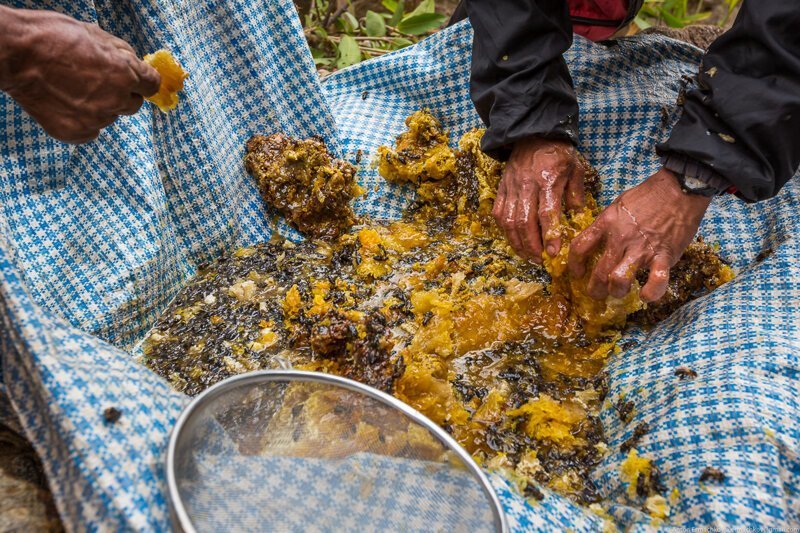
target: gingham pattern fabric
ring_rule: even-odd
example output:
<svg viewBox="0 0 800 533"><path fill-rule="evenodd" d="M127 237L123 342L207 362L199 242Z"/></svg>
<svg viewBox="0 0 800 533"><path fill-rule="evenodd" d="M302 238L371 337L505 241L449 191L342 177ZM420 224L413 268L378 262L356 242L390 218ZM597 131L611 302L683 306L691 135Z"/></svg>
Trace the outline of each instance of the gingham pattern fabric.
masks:
<svg viewBox="0 0 800 533"><path fill-rule="evenodd" d="M430 107L457 136L479 123L467 97L471 31L465 23L442 32L412 48L345 70L319 84L291 1L53 0L14 4L57 9L103 27L133 44L141 54L163 47L172 50L191 74L179 108L165 116L148 105L135 116L120 120L91 144L73 148L52 140L8 98L0 94L0 313L2 317L2 381L16 416L43 459L60 512L69 528L161 530L169 526L162 464L169 429L187 400L132 359L130 350L197 266L229 248L267 239L272 230L253 183L242 168L243 142L253 133L319 134L351 162L363 150L359 179L371 190L357 208L378 217L396 217L410 195L381 182L369 164L373 150L403 130L403 117L421 107ZM611 452L596 474L601 493L618 503L610 511L624 526L647 527L651 522L628 500L618 472L622 457L619 446L643 420L652 428L637 448L660 466L669 489L678 489L670 523L688 526L790 527L798 525L798 384L800 335L800 185L796 178L773 200L749 206L731 197L715 200L701 230L740 271L737 280L682 309L652 332L629 332L639 343L610 362L612 404L622 395L637 406L632 424L622 426L609 403L603 414ZM582 151L604 176L603 203L658 168L653 145L664 138L678 115L674 105L681 75L694 72L701 53L688 45L649 36L606 47L578 39L567 57L580 98ZM514 530L596 530L602 525L596 516L553 494L530 506L497 477L493 477ZM701 485L697 480L704 466L718 466L728 477L722 484ZM682 364L699 372L696 380L678 381L672 372ZM102 410L113 405L123 413L116 425L103 421ZM768 248L774 252L759 263L754 258Z"/></svg>
<svg viewBox="0 0 800 533"><path fill-rule="evenodd" d="M341 460L271 456L207 455L198 459L193 480L181 483L182 499L191 519L201 531L251 531L320 532L355 531L407 532L454 531L469 532L491 530L493 518L488 501L476 479L466 471L423 461L370 454L357 454Z"/></svg>

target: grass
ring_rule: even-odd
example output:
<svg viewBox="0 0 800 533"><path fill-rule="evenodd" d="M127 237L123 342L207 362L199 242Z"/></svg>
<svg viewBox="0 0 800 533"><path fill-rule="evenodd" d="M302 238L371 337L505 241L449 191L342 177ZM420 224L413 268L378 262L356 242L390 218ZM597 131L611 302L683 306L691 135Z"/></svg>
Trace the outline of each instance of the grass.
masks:
<svg viewBox="0 0 800 533"><path fill-rule="evenodd" d="M715 5L721 6L717 9L717 18L714 22L720 26L727 26L731 17L742 0L718 0L714 1L702 0L645 0L644 6L636 18L635 23L641 30L654 26L664 25L674 28L682 28L689 25L709 21L715 13L712 9Z"/></svg>

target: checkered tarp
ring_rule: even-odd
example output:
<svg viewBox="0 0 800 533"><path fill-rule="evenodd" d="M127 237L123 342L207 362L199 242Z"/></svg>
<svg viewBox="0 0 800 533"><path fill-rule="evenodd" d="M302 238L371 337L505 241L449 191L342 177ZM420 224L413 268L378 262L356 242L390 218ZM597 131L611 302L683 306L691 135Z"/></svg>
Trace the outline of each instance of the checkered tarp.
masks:
<svg viewBox="0 0 800 533"><path fill-rule="evenodd" d="M0 301L3 386L12 411L41 455L64 522L73 529L164 529L169 524L164 489L163 458L168 431L187 400L133 360L130 351L166 304L199 265L231 247L268 239L271 229L253 183L242 167L243 143L250 135L281 130L300 137L318 133L352 162L360 148L364 153L359 177L370 191L357 208L383 218L397 216L409 193L383 184L369 165L370 153L402 130L404 116L421 107L431 107L456 136L479 123L467 96L471 29L462 23L411 48L352 68L319 82L291 1L27 0L14 5L56 9L99 25L132 43L141 54L160 48L171 49L192 75L179 107L167 116L149 107L105 130L96 142L74 148L52 140L8 98L0 94ZM748 206L732 197L716 200L701 230L740 271L737 280L682 309L653 331L629 333L639 343L610 362L611 402L622 396L636 404L634 422L623 427L610 406L603 414L611 452L596 474L601 493L617 503L610 512L622 524L646 527L650 521L627 500L619 474L619 444L644 420L651 428L638 450L656 461L677 497L670 521L687 526L798 526L800 355L800 184L795 178L775 200ZM682 75L694 72L701 52L689 46L655 36L600 47L579 39L567 56L581 102L582 151L604 176L604 203L657 168L653 145L664 139L678 114L673 105ZM601 526L598 517L552 494L530 507L495 476L494 480L514 529L595 530ZM723 484L703 485L697 479L705 466L717 466L728 475ZM672 371L683 364L699 372L696 380L678 382ZM112 405L123 413L117 424L106 424L101 412ZM773 253L759 262L755 256L769 248Z"/></svg>
<svg viewBox="0 0 800 533"><path fill-rule="evenodd" d="M181 483L182 500L199 531L219 532L242 531L288 531L330 533L344 531L421 533L436 532L480 532L492 527L494 514L481 487L468 471L439 463L370 454L356 454L340 460L270 456L245 456L236 453L202 457L194 472L195 479Z"/></svg>

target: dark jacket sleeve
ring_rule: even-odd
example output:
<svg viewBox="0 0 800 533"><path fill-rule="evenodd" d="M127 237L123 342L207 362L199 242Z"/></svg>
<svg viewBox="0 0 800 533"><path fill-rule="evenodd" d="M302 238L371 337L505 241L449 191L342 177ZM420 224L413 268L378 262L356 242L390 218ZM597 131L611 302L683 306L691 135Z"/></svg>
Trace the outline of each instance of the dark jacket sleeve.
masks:
<svg viewBox="0 0 800 533"><path fill-rule="evenodd" d="M466 5L470 21L474 30L471 83L471 96L477 110L487 127L482 146L485 152L501 160L507 159L515 142L535 135L578 142L578 106L571 78L562 55L572 44L572 28L567 3L563 0L467 0Z"/></svg>
<svg viewBox="0 0 800 533"><path fill-rule="evenodd" d="M678 154L695 160L710 167L738 189L739 195L749 201L757 201L774 196L795 173L800 165L800 2L796 0L745 0L734 26L713 43L703 61L697 80L697 86L686 92L683 113L668 141L656 147L661 155Z"/></svg>

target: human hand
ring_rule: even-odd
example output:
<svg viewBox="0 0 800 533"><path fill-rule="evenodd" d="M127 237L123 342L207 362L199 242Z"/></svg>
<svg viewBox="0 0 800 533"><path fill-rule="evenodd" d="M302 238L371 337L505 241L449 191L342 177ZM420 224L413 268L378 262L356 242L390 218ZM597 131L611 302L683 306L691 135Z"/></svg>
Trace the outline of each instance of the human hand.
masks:
<svg viewBox="0 0 800 533"><path fill-rule="evenodd" d="M643 267L649 268L649 275L646 283L639 293L644 302L652 302L661 298L667 289L670 268L677 263L685 249L691 242L710 203L710 198L683 192L676 178L669 170L662 169L642 183L622 194L598 216L594 223L575 238L570 245L568 264L572 276L577 279L585 275L587 262L595 250L604 245L604 250L594 267L587 286L587 294L600 301L609 295L621 299L628 293L638 270Z"/></svg>
<svg viewBox="0 0 800 533"><path fill-rule="evenodd" d="M510 244L517 253L538 263L542 263L542 253L545 248L551 257L557 255L561 247L560 223L563 210L562 199L569 210L584 206L584 167L574 147L569 142L549 140L535 137L516 144L506 167L499 187L492 214L499 226L503 229Z"/></svg>
<svg viewBox="0 0 800 533"><path fill-rule="evenodd" d="M129 44L92 24L84 23L52 11L3 8L4 28L13 27L3 39L5 64L0 81L0 89L5 91L52 136L65 142L80 143L91 141L98 136L101 129L111 124L121 115L133 115L142 106L143 96L150 96L158 91L161 77L156 70L139 59Z"/></svg>

